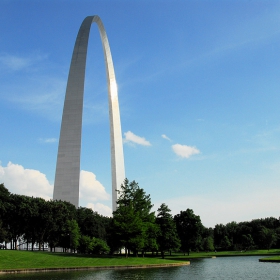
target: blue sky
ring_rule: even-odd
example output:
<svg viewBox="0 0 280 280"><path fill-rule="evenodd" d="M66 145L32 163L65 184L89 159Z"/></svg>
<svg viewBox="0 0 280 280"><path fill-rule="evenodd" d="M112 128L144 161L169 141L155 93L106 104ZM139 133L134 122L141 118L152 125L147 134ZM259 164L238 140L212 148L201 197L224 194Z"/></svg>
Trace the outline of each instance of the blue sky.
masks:
<svg viewBox="0 0 280 280"><path fill-rule="evenodd" d="M280 125L279 120L280 82L280 1L154 1L94 1L57 1L1 0L0 5L0 125L1 129L0 152L0 179L11 192L48 198L52 197L60 124L69 66L76 36L81 23L87 15L99 15L106 29L113 58L118 86L124 148L126 175L129 180L136 180L146 193L150 194L156 210L161 203L166 203L174 215L190 207L200 217L204 226L213 227L218 223L237 222L272 216L278 218L280 211ZM81 166L81 188L80 205L91 207L105 216L111 213L111 183L108 102L103 54L97 26L93 25L91 30L86 73Z"/></svg>

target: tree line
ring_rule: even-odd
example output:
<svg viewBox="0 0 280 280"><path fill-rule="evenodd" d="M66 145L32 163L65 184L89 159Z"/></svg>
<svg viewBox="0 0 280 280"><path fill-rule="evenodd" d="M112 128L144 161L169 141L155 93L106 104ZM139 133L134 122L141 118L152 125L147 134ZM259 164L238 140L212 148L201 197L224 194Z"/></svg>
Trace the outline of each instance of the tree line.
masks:
<svg viewBox="0 0 280 280"><path fill-rule="evenodd" d="M44 250L46 243L52 252L57 247L63 248L64 251L70 250L88 254L115 253L123 249L126 256L131 254L144 256L145 253L160 254L164 258L165 253L180 252L190 254L191 251L209 251L263 249L278 248L280 244L280 221L273 217L253 220L249 222L218 224L213 228L204 227L199 216L194 214L193 209L187 209L173 216L168 206L163 202L156 212L152 211L153 205L150 197L135 181L129 182L126 178L119 192L119 197L117 201L117 210L113 212L113 217L111 218L100 215L90 209L82 207L77 208L68 202L60 201L47 201L43 199L14 194L10 193L4 184L0 184L0 242L10 243L12 249L16 249L19 244L26 244L26 248L34 249L35 244L39 250Z"/></svg>
<svg viewBox="0 0 280 280"><path fill-rule="evenodd" d="M20 245L24 244L27 249L34 250L34 245L37 245L39 250L44 250L46 243L51 251L58 247L68 250L78 250L82 252L92 253L107 252L110 250L106 242L106 231L111 219L107 217L102 216L88 208L80 207L76 209L71 203L63 201L47 201L41 198L37 198L22 195L12 194L5 188L4 184L0 184L0 242L10 243L11 249L17 249Z"/></svg>

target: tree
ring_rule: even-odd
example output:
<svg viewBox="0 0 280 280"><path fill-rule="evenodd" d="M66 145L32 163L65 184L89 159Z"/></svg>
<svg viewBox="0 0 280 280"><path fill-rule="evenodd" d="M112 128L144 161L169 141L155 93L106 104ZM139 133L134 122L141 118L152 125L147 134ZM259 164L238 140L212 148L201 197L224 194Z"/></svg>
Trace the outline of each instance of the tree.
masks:
<svg viewBox="0 0 280 280"><path fill-rule="evenodd" d="M220 243L220 247L225 250L227 250L231 247L231 243L227 235L223 236L221 241Z"/></svg>
<svg viewBox="0 0 280 280"><path fill-rule="evenodd" d="M147 224L146 236L145 241L143 253L143 257L144 255L144 250L147 251L149 251L153 253L156 251L158 251L159 247L157 241L157 237L159 233L159 228L155 221Z"/></svg>
<svg viewBox="0 0 280 280"><path fill-rule="evenodd" d="M221 224L217 224L214 229L214 245L216 249L228 249L231 245L231 244L227 235L227 230L225 225Z"/></svg>
<svg viewBox="0 0 280 280"><path fill-rule="evenodd" d="M204 251L208 252L209 251L213 251L215 250L214 246L214 242L212 237L210 236L204 238L202 244L203 242L203 247Z"/></svg>
<svg viewBox="0 0 280 280"><path fill-rule="evenodd" d="M117 201L118 208L113 213L113 231L114 239L119 240L119 246L125 246L126 258L128 254L128 251L132 250L138 257L138 250L144 250L147 239L149 236L148 231L151 227L150 228L150 224L154 222L154 212L150 212L153 205L151 203L150 195L146 195L143 189L141 189L135 181L130 182L126 178L121 186L121 190L119 192L119 198ZM111 239L110 243L114 243Z"/></svg>
<svg viewBox="0 0 280 280"><path fill-rule="evenodd" d="M91 253L90 252L92 249L92 238L88 236L82 235L80 237L78 248L78 252L85 254Z"/></svg>
<svg viewBox="0 0 280 280"><path fill-rule="evenodd" d="M110 250L109 246L107 244L104 240L97 238L92 238L91 246L91 250L90 251L94 254L101 254L108 253Z"/></svg>
<svg viewBox="0 0 280 280"><path fill-rule="evenodd" d="M88 236L81 236L79 242L78 251L82 253L86 253L99 254L109 253L110 249L110 248L104 240L97 238L92 238Z"/></svg>
<svg viewBox="0 0 280 280"><path fill-rule="evenodd" d="M10 202L8 210L8 220L9 218L8 224L9 232L11 237L12 243L12 249L17 249L17 244L19 240L25 233L29 224L29 218L32 211L32 198L22 195L11 194L10 197Z"/></svg>
<svg viewBox="0 0 280 280"><path fill-rule="evenodd" d="M34 234L35 240L39 245L39 249L40 251L43 245L43 251L44 249L44 243L48 241L48 237L50 233L54 226L54 218L53 214L51 210L51 203L41 198L33 198L33 210L34 210L32 214L32 226L34 230Z"/></svg>
<svg viewBox="0 0 280 280"><path fill-rule="evenodd" d="M59 200L60 201L54 200L56 201L51 201L47 202L49 205L50 217L52 218L49 222L49 229L46 234L43 241L48 243L51 251L55 250L55 247L70 248L69 239L69 226L67 225L68 221L76 220L76 209L74 205L68 202L63 201Z"/></svg>
<svg viewBox="0 0 280 280"><path fill-rule="evenodd" d="M169 251L178 249L180 246L180 241L178 237L176 226L176 225L171 214L170 213L171 211L165 203L161 204L158 210L158 214L156 219L156 223L159 227L159 231L157 240L158 240L159 249L161 253L162 258L164 258L165 251Z"/></svg>
<svg viewBox="0 0 280 280"><path fill-rule="evenodd" d="M252 234L246 234L248 235L243 234L245 235L242 235L242 244L243 248L245 251L252 248L255 244L254 245L254 241L251 235Z"/></svg>
<svg viewBox="0 0 280 280"><path fill-rule="evenodd" d="M268 250L270 249L272 245L276 243L277 239L277 235L275 231L271 229L265 228L267 227L262 227L260 231L261 242L262 246Z"/></svg>
<svg viewBox="0 0 280 280"><path fill-rule="evenodd" d="M77 221L82 235L99 238L106 240L107 238L107 232L110 220L110 219L111 218L100 215L96 212L95 212L91 209L83 207L79 207L77 210Z"/></svg>
<svg viewBox="0 0 280 280"><path fill-rule="evenodd" d="M0 242L7 241L8 241L9 237L9 230L8 224L9 220L8 215L9 217L10 198L10 193L3 183L1 184L0 185Z"/></svg>
<svg viewBox="0 0 280 280"><path fill-rule="evenodd" d="M80 230L78 224L76 220L72 219L67 221L67 229L68 233L67 234L69 237L69 247L70 249L75 251L77 248L79 244L80 234Z"/></svg>
<svg viewBox="0 0 280 280"><path fill-rule="evenodd" d="M191 249L195 250L199 249L201 240L201 234L203 229L203 225L202 224L199 216L195 215L192 209L188 209L185 211L180 211L180 214L175 215L174 218L179 236L181 241L181 247L184 252L188 252L188 256Z"/></svg>

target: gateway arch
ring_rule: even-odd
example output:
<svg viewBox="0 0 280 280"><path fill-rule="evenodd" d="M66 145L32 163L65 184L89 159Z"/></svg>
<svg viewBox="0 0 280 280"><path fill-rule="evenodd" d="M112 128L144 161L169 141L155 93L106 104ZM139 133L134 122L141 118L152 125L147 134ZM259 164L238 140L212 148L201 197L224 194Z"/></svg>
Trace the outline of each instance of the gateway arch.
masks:
<svg viewBox="0 0 280 280"><path fill-rule="evenodd" d="M87 16L82 23L77 36L72 56L68 78L62 118L56 168L53 199L67 201L73 204L77 207L79 206L79 190L80 168L81 140L83 103L85 71L87 51L89 34L92 23L96 23L98 27L101 38L105 60L107 79L109 108L110 128L112 187L112 201L113 211L116 210L117 190L119 189L125 178L122 136L119 108L117 87L112 58L108 40L102 21L98 16Z"/></svg>

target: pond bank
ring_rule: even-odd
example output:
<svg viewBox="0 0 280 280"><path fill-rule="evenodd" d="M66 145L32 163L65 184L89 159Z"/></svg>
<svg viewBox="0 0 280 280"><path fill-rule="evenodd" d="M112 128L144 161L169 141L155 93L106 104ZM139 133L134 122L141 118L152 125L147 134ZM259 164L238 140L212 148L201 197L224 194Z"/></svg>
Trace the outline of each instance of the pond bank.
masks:
<svg viewBox="0 0 280 280"><path fill-rule="evenodd" d="M160 264L132 265L127 265L121 266L123 265L115 266L105 266L85 267L77 267L57 268L44 268L24 269L8 269L0 270L0 274L13 274L24 273L43 272L47 272L64 271L68 271L89 270L98 270L119 269L130 269L151 268L170 267L183 266L190 265L189 261L185 262L177 263Z"/></svg>
<svg viewBox="0 0 280 280"><path fill-rule="evenodd" d="M269 258L265 258L259 259L259 262L267 262L280 263L280 257L279 256L277 257Z"/></svg>

